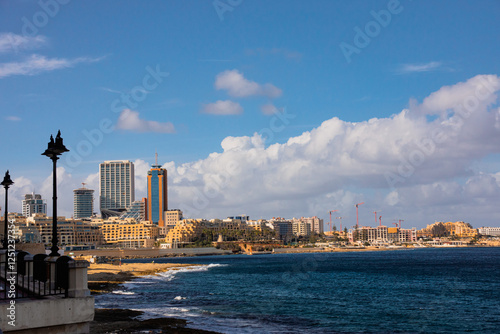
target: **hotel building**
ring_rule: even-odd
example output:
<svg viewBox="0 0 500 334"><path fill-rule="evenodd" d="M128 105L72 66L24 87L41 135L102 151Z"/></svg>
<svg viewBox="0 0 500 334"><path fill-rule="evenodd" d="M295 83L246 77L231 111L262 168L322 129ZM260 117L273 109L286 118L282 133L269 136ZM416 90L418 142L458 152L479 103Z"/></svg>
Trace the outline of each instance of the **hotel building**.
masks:
<svg viewBox="0 0 500 334"><path fill-rule="evenodd" d="M92 217L93 213L94 205L93 206L94 200L94 190L83 187L78 189L73 190L74 196L74 207L73 218L76 219Z"/></svg>
<svg viewBox="0 0 500 334"><path fill-rule="evenodd" d="M99 165L100 172L99 183L100 209L102 217L118 216L130 206L135 199L134 190L135 190L134 177L134 166L133 162L126 160L121 160L117 161L106 161Z"/></svg>
<svg viewBox="0 0 500 334"><path fill-rule="evenodd" d="M37 213L46 214L47 206L46 201L42 199L41 195L32 193L33 194L26 194L24 200L22 200L22 215L26 217L29 217L33 214Z"/></svg>
<svg viewBox="0 0 500 334"><path fill-rule="evenodd" d="M157 164L151 166L153 167L148 171L147 180L148 195L147 200L147 220L151 221L152 223L161 227L165 227L164 212L168 210L167 174L167 170L162 168Z"/></svg>

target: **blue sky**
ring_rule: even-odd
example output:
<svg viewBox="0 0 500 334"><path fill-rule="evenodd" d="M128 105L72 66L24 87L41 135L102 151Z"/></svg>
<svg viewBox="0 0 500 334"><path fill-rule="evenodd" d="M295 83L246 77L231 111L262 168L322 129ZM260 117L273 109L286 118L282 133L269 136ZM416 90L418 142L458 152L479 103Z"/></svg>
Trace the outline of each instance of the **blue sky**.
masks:
<svg viewBox="0 0 500 334"><path fill-rule="evenodd" d="M365 201L360 217L371 224L374 210L383 212L389 226L393 219L406 219L410 226L422 227L437 220L465 220L477 227L485 225L499 226L500 172L497 82L500 71L498 38L500 6L499 1L259 1L65 1L47 0L43 6L35 1L0 1L0 111L3 137L1 171L9 169L16 183L12 190L12 210L20 210L19 200L26 191L38 190L49 200L50 161L41 155L51 134L60 129L71 152L61 158L61 214L72 215L71 189L85 181L97 190L96 175L100 161L116 159L135 160L137 178L144 178L157 150L159 162L169 169L170 206L183 208L188 216L211 218L246 213L256 218L318 215L327 219L327 211L337 209L351 224L355 216L354 203ZM398 171L402 159L416 158L414 143L430 137L437 128L447 132L457 110L452 109L486 81L492 83L492 91L452 137L428 153L422 151L424 163L415 162L410 176ZM137 179L137 198L145 194L145 182ZM238 170L225 177L230 162L238 163ZM345 57L345 44L358 50ZM403 177L401 182L391 183L391 175ZM92 133L93 144L84 133ZM129 103L120 102L129 95Z"/></svg>

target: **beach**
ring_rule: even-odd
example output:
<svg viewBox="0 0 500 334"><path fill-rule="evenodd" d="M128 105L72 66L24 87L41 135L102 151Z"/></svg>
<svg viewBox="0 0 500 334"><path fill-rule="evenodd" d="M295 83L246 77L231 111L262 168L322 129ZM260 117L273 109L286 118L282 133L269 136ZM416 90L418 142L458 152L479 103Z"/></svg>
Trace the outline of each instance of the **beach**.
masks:
<svg viewBox="0 0 500 334"><path fill-rule="evenodd" d="M181 319L166 317L142 320L136 319L144 313L141 311L126 309L104 309L96 308L94 319L90 325L90 332L96 334L114 333L112 334L127 333L142 333L149 332L153 333L204 334L217 334L216 332L187 328L188 321ZM92 295L109 293L119 288L120 285L141 276L154 275L158 273L173 270L177 270L183 267L190 267L194 264L156 263L150 263L91 264L88 270L88 285Z"/></svg>

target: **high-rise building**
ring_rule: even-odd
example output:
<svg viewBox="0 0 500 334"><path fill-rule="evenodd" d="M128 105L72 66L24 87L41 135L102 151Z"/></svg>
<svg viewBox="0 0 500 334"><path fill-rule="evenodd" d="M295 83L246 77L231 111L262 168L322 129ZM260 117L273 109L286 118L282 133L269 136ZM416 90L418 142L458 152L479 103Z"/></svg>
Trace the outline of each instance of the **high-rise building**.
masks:
<svg viewBox="0 0 500 334"><path fill-rule="evenodd" d="M83 187L78 189L73 190L74 194L74 209L73 218L75 219L92 217L93 213L94 205L94 190Z"/></svg>
<svg viewBox="0 0 500 334"><path fill-rule="evenodd" d="M118 216L130 206L135 199L134 166L133 162L126 160L120 160L116 161L106 161L99 165L100 171L99 185L100 208L101 214L103 217Z"/></svg>
<svg viewBox="0 0 500 334"><path fill-rule="evenodd" d="M22 202L22 215L26 217L30 217L32 214L37 213L41 213L46 214L47 206L46 201L42 199L41 195L32 193L33 194L27 194L26 193L25 198Z"/></svg>
<svg viewBox="0 0 500 334"><path fill-rule="evenodd" d="M167 179L167 170L162 168L157 162L157 157L156 162L148 173L147 177L148 197L147 208L148 220L161 227L165 226L164 216L164 212L168 210L168 202Z"/></svg>

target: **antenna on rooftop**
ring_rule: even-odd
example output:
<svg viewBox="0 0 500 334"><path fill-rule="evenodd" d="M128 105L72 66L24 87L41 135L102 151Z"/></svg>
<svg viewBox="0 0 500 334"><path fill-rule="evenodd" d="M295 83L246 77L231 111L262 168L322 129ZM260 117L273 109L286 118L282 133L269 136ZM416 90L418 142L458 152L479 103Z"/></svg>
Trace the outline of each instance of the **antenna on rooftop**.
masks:
<svg viewBox="0 0 500 334"><path fill-rule="evenodd" d="M158 165L158 155L156 149L155 152L155 165Z"/></svg>

